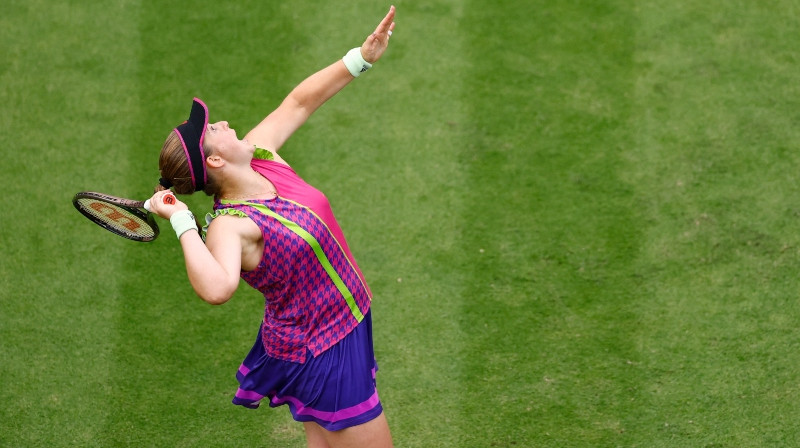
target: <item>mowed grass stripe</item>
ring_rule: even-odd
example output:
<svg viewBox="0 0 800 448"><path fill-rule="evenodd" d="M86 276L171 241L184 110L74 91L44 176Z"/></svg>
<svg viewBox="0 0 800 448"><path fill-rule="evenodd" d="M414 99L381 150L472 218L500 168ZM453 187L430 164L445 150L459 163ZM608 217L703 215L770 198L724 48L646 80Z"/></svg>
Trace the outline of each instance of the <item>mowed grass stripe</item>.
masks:
<svg viewBox="0 0 800 448"><path fill-rule="evenodd" d="M234 372L254 341L264 300L245 286L223 307L208 306L195 295L186 277L182 252L167 221L160 220L163 235L149 247L129 252L125 272L142 274L125 280L125 312L118 321L115 379L115 400L121 407L108 418L107 437L115 444L145 443L157 446L230 446L231 442L257 446L267 440L286 446L302 444L302 428L292 422L288 412L250 411L229 403L236 386ZM196 4L189 10L180 5L169 6L156 1L143 3L140 11L137 86L141 112L136 119L136 150L130 154L133 166L129 180L132 190L150 192L158 181L158 154L168 131L187 116L192 97L198 96L208 103L212 121L228 120L241 134L254 125L289 92L288 81L272 84L277 77L293 75L296 83L302 79L288 66L281 67L276 61L290 61L292 48L286 41L303 40L293 32L295 21L290 7L252 2L240 2L221 5L211 2ZM199 217L211 210L211 200L200 193L189 197L182 197Z"/></svg>
<svg viewBox="0 0 800 448"><path fill-rule="evenodd" d="M460 356L469 334L460 324L469 272L462 251L463 210L469 197L482 194L470 184L460 158L470 126L468 105L463 96L471 60L460 23L467 13L465 2L453 0L398 4L398 24L386 62L386 74L380 67L381 85L375 89L376 107L388 110L372 135L385 140L366 161L379 172L379 185L385 200L373 203L375 216L385 215L380 236L371 245L383 245L384 257L377 260L381 291L376 307L383 317L383 325L376 328L376 343L384 355L385 372L381 378L397 446L416 447L441 447L458 446L462 435L455 429L460 419L461 397L466 393L460 374L464 362Z"/></svg>
<svg viewBox="0 0 800 448"><path fill-rule="evenodd" d="M455 0L398 5L397 27L386 56L325 107L293 139L285 153L330 197L335 211L374 294L375 347L379 365L378 384L397 446L416 447L457 446L460 434L452 429L458 417L462 387L459 380L461 346L466 339L459 323L465 278L465 260L458 258L464 192L469 189L459 159L464 133L469 126L461 96L467 61L458 24L463 14L463 3ZM355 22L373 23L389 6L365 1ZM363 42L362 31L354 37Z"/></svg>
<svg viewBox="0 0 800 448"><path fill-rule="evenodd" d="M129 44L133 4L122 2L100 6L31 1L6 5L0 38L4 48L0 116L5 130L2 138L7 157L2 168L12 200L6 205L0 237L6 261L2 265L3 286L0 307L2 349L3 407L0 429L0 444L10 446L91 446L97 442L105 420L108 394L114 317L117 312L117 281L126 242L83 219L71 206L72 194L86 188L112 192L125 185L120 180L128 165L124 156L126 111L132 91L125 78L135 62Z"/></svg>
<svg viewBox="0 0 800 448"><path fill-rule="evenodd" d="M637 367L647 379L638 390L636 400L645 404L640 415L628 417L627 429L639 443L651 446L673 446L677 437L693 445L790 446L798 443L791 404L797 396L798 364L796 335L797 295L796 171L797 163L797 65L794 53L797 5L791 2L741 3L734 8L716 4L654 4L638 9L636 107L633 121L638 151L631 154L630 180L637 185L637 196L648 199L640 211L649 223L638 266L647 279L641 316L642 327L635 337L641 353ZM652 166L649 173L637 166Z"/></svg>
<svg viewBox="0 0 800 448"><path fill-rule="evenodd" d="M623 418L631 411L628 392L640 380L628 362L635 350L629 337L637 325L634 312L637 281L631 266L642 240L631 186L621 180L625 154L632 143L628 126L632 85L632 20L628 2L546 4L522 14L515 2L496 2L489 6L473 3L461 27L472 37L468 51L474 58L465 97L471 103L472 132L461 156L474 194L463 218L464 258L469 258L471 277L464 300L462 325L469 334L462 381L468 386L462 405L462 446L480 446L488 439L501 446L587 446L620 439Z"/></svg>

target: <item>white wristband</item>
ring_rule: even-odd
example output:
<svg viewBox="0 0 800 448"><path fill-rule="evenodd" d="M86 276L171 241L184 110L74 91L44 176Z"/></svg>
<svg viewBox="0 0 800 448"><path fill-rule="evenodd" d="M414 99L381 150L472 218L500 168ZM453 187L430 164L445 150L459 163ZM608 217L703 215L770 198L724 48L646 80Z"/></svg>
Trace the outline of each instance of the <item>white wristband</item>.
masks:
<svg viewBox="0 0 800 448"><path fill-rule="evenodd" d="M194 216L190 210L181 210L172 214L170 218L170 222L179 240L181 235L189 230L193 230L197 231L197 225Z"/></svg>
<svg viewBox="0 0 800 448"><path fill-rule="evenodd" d="M363 72L367 71L373 65L364 60L359 46L350 50L342 59L352 76L357 77Z"/></svg>

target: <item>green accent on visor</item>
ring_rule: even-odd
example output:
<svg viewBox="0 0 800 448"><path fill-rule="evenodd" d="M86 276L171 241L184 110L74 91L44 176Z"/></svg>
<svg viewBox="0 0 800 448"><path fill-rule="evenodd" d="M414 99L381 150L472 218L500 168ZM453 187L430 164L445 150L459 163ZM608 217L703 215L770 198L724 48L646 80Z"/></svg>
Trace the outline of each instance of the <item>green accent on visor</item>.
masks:
<svg viewBox="0 0 800 448"><path fill-rule="evenodd" d="M277 220L293 232L302 238L311 248L322 266L346 301L353 315L359 323L363 320L364 316L357 305L353 296L323 251L319 242L316 238L296 223L276 213L263 205L250 202L224 201L219 201L224 204L232 204L236 203L250 206L256 209L260 212Z"/></svg>

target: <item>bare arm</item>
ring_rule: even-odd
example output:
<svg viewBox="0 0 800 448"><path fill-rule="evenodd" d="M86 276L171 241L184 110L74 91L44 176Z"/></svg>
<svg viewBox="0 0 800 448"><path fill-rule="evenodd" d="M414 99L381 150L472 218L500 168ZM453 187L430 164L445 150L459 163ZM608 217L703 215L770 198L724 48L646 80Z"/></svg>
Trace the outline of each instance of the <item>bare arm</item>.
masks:
<svg viewBox="0 0 800 448"><path fill-rule="evenodd" d="M241 267L242 251L243 225L252 221L232 216L223 216L214 220L210 226L205 243L197 232L189 231L180 236L180 241L184 255L187 275L192 286L199 297L209 304L218 305L227 302L233 295L238 287Z"/></svg>
<svg viewBox="0 0 800 448"><path fill-rule="evenodd" d="M312 113L354 79L347 69L342 61L337 61L306 79L292 91L276 110L271 113L244 137L247 141L259 147L277 151L300 126L305 123Z"/></svg>
<svg viewBox="0 0 800 448"><path fill-rule="evenodd" d="M199 297L208 303L216 305L225 303L232 297L238 286L242 264L242 250L245 244L251 244L260 239L260 229L250 220L232 216L220 216L210 224L205 243L197 232L193 230L186 231L180 237L188 278L193 288ZM170 205L163 203L162 197L169 192L165 190L154 194L150 201L152 211L167 220L176 212L187 209L186 205L180 201Z"/></svg>
<svg viewBox="0 0 800 448"><path fill-rule="evenodd" d="M342 60L338 60L307 78L292 90L277 109L271 113L267 117L245 136L249 142L263 148L277 151L300 126L323 104L341 90L354 79ZM362 57L369 63L374 63L382 56L388 45L390 33L394 28L394 21L395 9L393 5L387 14L376 28L374 32L367 37L361 48Z"/></svg>

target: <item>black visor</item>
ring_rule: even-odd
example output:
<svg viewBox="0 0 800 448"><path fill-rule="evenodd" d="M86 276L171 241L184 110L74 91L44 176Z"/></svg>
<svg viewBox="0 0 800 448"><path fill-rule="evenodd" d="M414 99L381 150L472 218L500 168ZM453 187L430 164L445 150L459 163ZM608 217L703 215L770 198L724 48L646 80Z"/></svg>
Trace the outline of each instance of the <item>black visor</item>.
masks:
<svg viewBox="0 0 800 448"><path fill-rule="evenodd" d="M205 104L199 98L194 98L192 108L188 120L175 129L181 140L190 168L192 183L195 191L202 191L207 183L207 176L203 146L203 142L208 123L208 110Z"/></svg>

